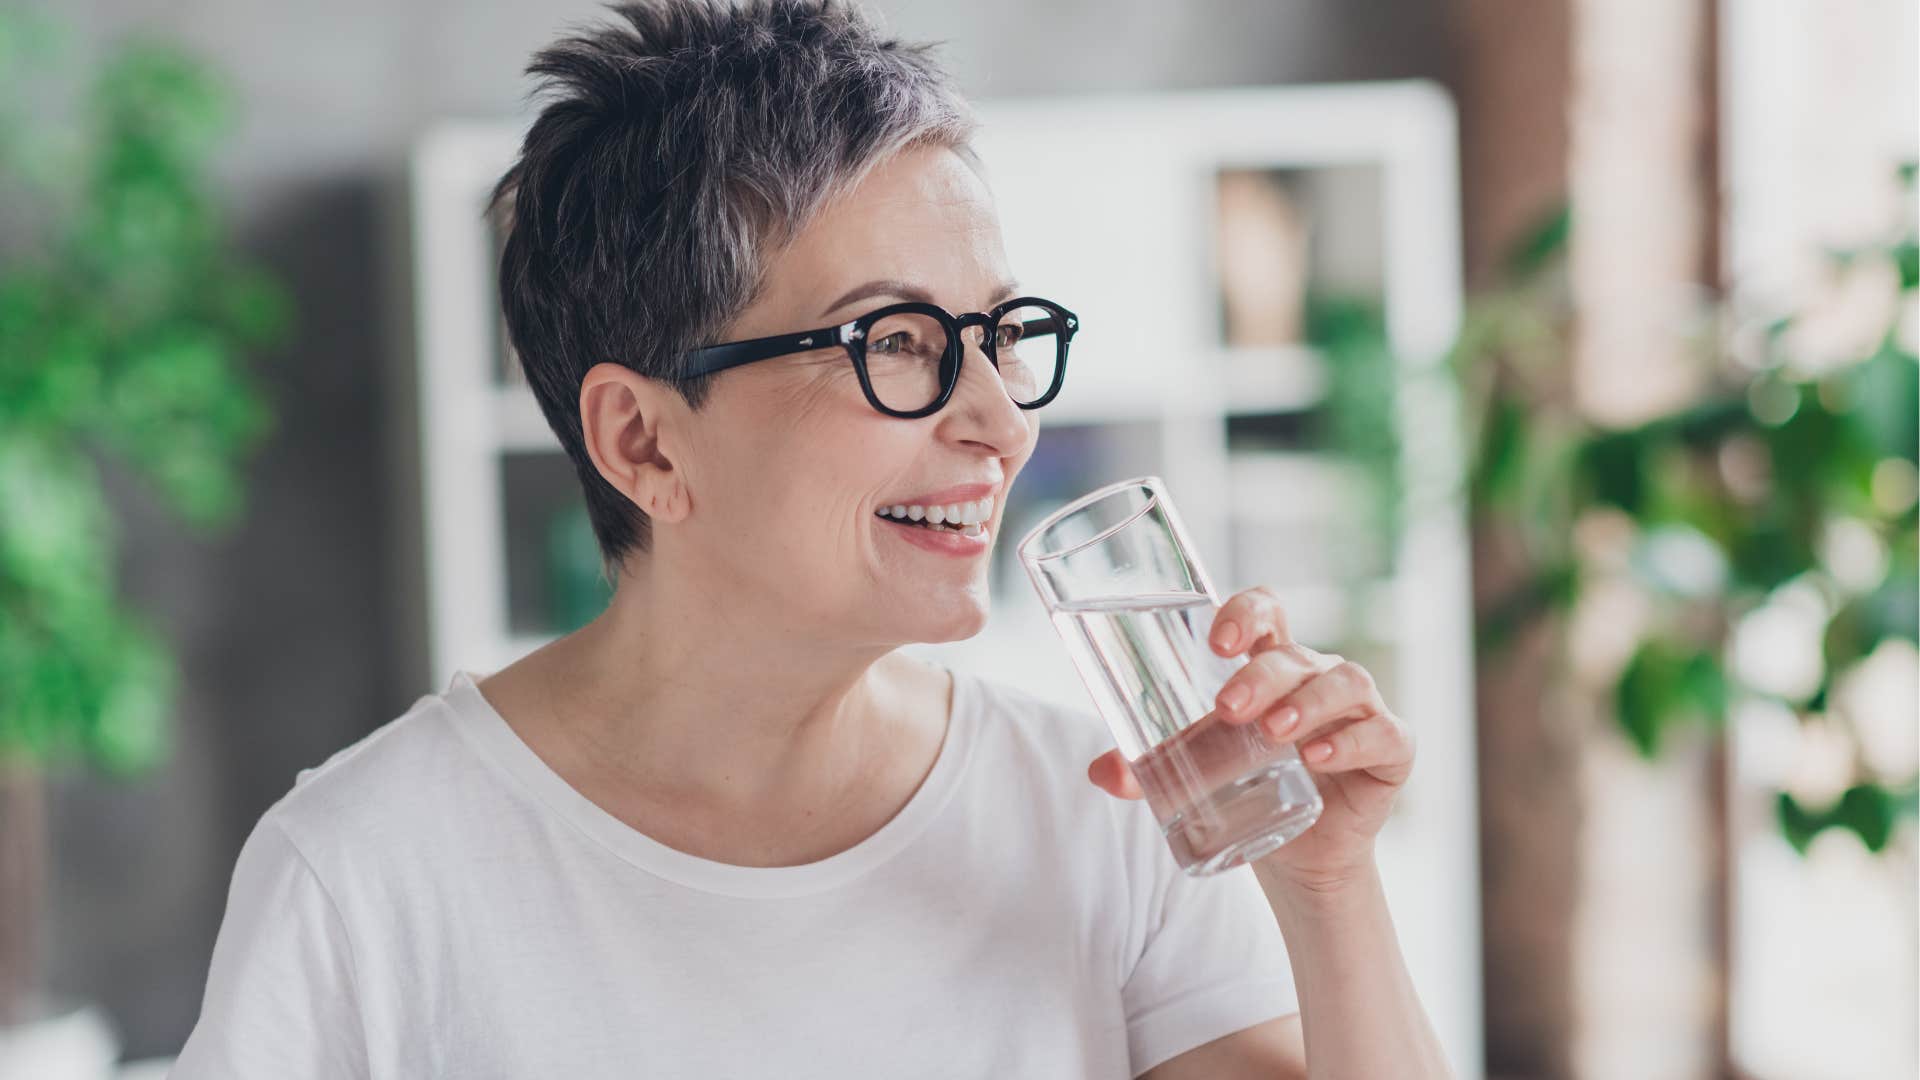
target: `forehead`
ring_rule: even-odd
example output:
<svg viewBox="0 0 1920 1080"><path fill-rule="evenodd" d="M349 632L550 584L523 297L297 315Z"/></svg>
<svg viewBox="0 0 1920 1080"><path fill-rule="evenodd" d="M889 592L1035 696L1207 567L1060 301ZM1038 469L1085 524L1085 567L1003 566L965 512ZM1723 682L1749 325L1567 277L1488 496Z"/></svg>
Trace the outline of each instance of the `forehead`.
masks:
<svg viewBox="0 0 1920 1080"><path fill-rule="evenodd" d="M894 278L922 283L933 289L971 289L982 276L999 281L1006 276L997 217L989 188L957 154L944 147L916 147L902 152L874 167L854 188L823 211L782 254L771 270L818 310L852 284L875 278Z"/></svg>

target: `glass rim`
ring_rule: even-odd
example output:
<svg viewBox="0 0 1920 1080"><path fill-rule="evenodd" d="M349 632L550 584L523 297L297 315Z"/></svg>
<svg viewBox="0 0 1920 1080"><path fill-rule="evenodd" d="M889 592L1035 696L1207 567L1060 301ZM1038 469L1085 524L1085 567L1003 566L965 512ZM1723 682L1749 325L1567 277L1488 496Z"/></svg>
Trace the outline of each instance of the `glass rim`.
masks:
<svg viewBox="0 0 1920 1080"><path fill-rule="evenodd" d="M1054 511L1030 529L1015 547L1020 557L1030 565L1036 565L1076 553L1108 538L1157 506L1163 494L1161 478L1156 475L1145 475L1112 482L1085 494ZM1065 548L1040 554L1031 553L1030 547L1045 532L1067 517L1121 491L1135 487L1147 489L1149 497L1144 505L1119 522L1100 531L1097 535Z"/></svg>

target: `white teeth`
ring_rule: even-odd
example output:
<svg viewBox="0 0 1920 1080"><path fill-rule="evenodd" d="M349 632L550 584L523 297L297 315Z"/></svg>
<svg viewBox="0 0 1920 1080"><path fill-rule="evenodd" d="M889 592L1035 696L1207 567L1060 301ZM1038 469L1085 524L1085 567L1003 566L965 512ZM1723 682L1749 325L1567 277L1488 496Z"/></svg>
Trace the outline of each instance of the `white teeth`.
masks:
<svg viewBox="0 0 1920 1080"><path fill-rule="evenodd" d="M992 517L994 499L990 496L970 502L929 507L916 504L896 504L880 508L879 514L897 519L918 521L925 520L935 524L964 524L968 526L980 526Z"/></svg>

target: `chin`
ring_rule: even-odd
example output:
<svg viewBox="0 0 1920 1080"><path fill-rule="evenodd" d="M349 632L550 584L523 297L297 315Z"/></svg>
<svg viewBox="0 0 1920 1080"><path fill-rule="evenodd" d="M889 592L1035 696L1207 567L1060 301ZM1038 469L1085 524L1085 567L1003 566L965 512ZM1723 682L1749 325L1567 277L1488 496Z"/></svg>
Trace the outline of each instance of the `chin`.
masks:
<svg viewBox="0 0 1920 1080"><path fill-rule="evenodd" d="M977 636L987 625L989 610L983 593L980 604L948 609L937 619L929 618L924 620L916 639L925 643L939 643L964 640Z"/></svg>

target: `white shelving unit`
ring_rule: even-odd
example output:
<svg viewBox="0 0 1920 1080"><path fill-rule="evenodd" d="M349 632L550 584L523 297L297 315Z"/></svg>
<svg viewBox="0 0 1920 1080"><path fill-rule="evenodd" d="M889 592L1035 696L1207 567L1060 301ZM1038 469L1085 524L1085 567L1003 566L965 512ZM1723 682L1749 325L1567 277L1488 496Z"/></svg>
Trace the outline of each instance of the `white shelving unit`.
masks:
<svg viewBox="0 0 1920 1080"><path fill-rule="evenodd" d="M1478 872L1468 552L1456 403L1446 379L1428 378L1456 334L1461 298L1454 113L1443 93L1414 81L978 103L985 126L976 144L989 170L1011 267L1027 287L1071 305L1083 317L1063 395L1041 413L1041 445L1012 490L995 557L995 610L987 631L968 641L905 648L1085 709L1091 705L1010 550L1041 513L1102 482L1150 472L1164 477L1223 595L1262 583L1282 594L1299 639L1322 649L1357 640L1397 710L1420 730L1420 764L1381 840L1381 861L1412 974L1461 1076L1482 1075ZM410 176L426 635L433 679L444 686L454 670L494 671L548 638L508 624L505 456L560 452L528 391L499 379L494 249L480 207L519 144L518 124L452 123L432 131L415 147ZM1236 447L1228 429L1236 419L1297 417L1320 405L1329 383L1328 358L1299 343L1224 346L1214 222L1220 169L1335 170L1367 169L1368 185L1325 184L1346 216L1326 224L1336 251L1342 221L1366 225L1390 344L1402 372L1396 416L1403 453L1403 531L1388 576L1354 582L1330 581L1323 563L1334 524L1351 513L1355 486L1343 463L1308 447Z"/></svg>

